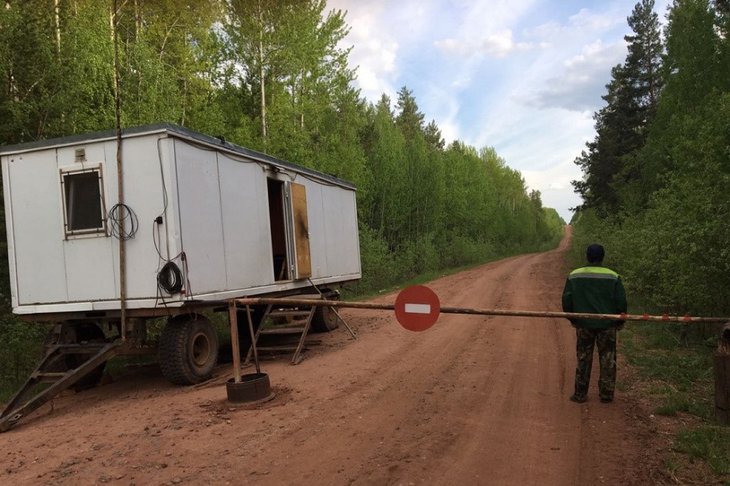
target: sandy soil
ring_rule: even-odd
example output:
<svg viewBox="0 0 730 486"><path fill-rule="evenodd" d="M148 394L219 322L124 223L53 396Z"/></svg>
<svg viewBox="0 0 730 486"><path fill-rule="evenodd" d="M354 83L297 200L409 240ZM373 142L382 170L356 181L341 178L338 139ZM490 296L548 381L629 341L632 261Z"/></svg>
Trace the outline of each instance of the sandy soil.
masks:
<svg viewBox="0 0 730 486"><path fill-rule="evenodd" d="M173 387L153 368L136 371L95 389L58 398L14 429L0 436L0 484L321 484L388 485L443 484L486 485L655 484L649 457L651 432L636 404L618 392L614 404L599 404L594 377L588 403L580 405L570 402L574 369L574 331L565 320L446 315L429 331L415 334L400 328L391 312L350 310L341 312L360 336L353 341L343 328L322 337L322 344L310 348L303 363L290 367L287 358L262 362L263 371L269 373L277 398L257 407L232 405L226 400L225 379L232 374L230 365L220 365L215 382L199 387ZM428 283L445 306L539 310L560 310L560 295L567 270L563 261L567 238L556 251L505 259ZM392 303L394 293L375 300Z"/></svg>

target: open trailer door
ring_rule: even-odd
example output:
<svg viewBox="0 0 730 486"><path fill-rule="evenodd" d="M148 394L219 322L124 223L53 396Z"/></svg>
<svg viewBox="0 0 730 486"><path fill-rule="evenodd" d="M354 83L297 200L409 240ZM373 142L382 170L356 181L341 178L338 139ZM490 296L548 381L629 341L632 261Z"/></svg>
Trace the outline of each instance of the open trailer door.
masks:
<svg viewBox="0 0 730 486"><path fill-rule="evenodd" d="M306 189L304 185L291 182L286 184L287 198L290 203L291 224L294 256L294 279L303 279L311 277L311 263L309 239L309 229L307 208Z"/></svg>

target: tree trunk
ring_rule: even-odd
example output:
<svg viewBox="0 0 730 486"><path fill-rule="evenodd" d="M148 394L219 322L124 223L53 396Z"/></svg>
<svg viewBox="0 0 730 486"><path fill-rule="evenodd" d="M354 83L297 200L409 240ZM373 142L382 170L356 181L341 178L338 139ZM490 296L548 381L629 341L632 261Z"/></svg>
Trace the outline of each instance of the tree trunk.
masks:
<svg viewBox="0 0 730 486"><path fill-rule="evenodd" d="M134 0L135 22L135 47L139 46L140 40L140 35L142 28L142 15L141 8L139 0ZM139 65L136 70L137 72L137 102L141 104L142 98L143 76L142 72L143 70Z"/></svg>
<svg viewBox="0 0 730 486"><path fill-rule="evenodd" d="M61 41L60 18L60 11L59 0L54 0L55 27L56 45L58 59L60 60L61 48Z"/></svg>
<svg viewBox="0 0 730 486"><path fill-rule="evenodd" d="M259 48L259 68L260 82L261 100L260 107L261 113L262 135L265 143L267 139L266 107L265 84L264 76L263 57L263 50L262 41L260 41Z"/></svg>
<svg viewBox="0 0 730 486"><path fill-rule="evenodd" d="M110 36L112 43L113 46L115 42L115 25L114 23L116 15L115 10L115 5L110 6L109 15L110 13L109 18Z"/></svg>
<svg viewBox="0 0 730 486"><path fill-rule="evenodd" d="M261 0L258 1L259 27L259 43L258 47L260 87L261 94L260 99L261 122L262 132L262 137L266 145L267 139L266 107L265 83L264 72L263 32L264 34L264 29L263 14Z"/></svg>
<svg viewBox="0 0 730 486"><path fill-rule="evenodd" d="M138 0L135 0L134 4L135 20L135 43L139 43L139 37L141 29L142 19L139 2Z"/></svg>

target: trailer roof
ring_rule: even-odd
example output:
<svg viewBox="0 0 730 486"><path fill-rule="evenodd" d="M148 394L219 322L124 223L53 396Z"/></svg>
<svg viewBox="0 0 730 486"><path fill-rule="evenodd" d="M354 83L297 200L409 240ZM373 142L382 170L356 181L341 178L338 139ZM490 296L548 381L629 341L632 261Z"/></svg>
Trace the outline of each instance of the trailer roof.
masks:
<svg viewBox="0 0 730 486"><path fill-rule="evenodd" d="M213 137L170 123L162 123L122 129L122 139L158 133L163 133L195 143L206 145L221 151L237 154L253 160L292 170L331 183L355 190L355 185L338 177L308 168L259 152L228 142L222 137ZM114 140L116 136L116 130L108 130L56 138L0 147L0 155L10 155L61 147L77 145L93 141Z"/></svg>

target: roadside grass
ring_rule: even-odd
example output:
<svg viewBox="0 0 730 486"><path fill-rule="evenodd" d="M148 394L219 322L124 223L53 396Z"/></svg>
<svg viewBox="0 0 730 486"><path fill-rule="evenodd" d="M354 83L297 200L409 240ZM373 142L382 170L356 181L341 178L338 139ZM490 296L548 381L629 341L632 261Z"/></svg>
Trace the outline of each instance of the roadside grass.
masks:
<svg viewBox="0 0 730 486"><path fill-rule="evenodd" d="M365 301L409 286L422 284L436 279L454 274L480 266L505 257L501 257L458 267L445 270L431 271L425 272L410 279L383 286L383 288L376 290L363 291L357 288L357 285L343 287L341 294L343 300Z"/></svg>
<svg viewBox="0 0 730 486"><path fill-rule="evenodd" d="M706 461L714 473L725 476L726 484L730 484L730 431L727 427L723 427L714 425L705 425L691 430L683 430L678 433L675 446L675 450L687 454L691 457Z"/></svg>
<svg viewBox="0 0 730 486"><path fill-rule="evenodd" d="M43 354L43 346L50 329L48 325L29 323L10 315L5 315L0 317L0 363L0 403L6 403L16 392L25 381L36 366Z"/></svg>
<svg viewBox="0 0 730 486"><path fill-rule="evenodd" d="M349 300L362 301L367 300L414 285L424 284L433 280L476 268L493 262L514 256L549 251L554 250L559 242L555 243L543 244L540 248L529 252L515 250L507 252L491 255L478 261L459 266L435 270L426 271L407 279L400 280L397 282L383 285L378 289L360 289L357 284L349 285L345 285L342 290L342 300Z"/></svg>
<svg viewBox="0 0 730 486"><path fill-rule="evenodd" d="M631 323L626 326L621 344L623 353L628 362L638 373L641 383L636 387L651 404L655 414L671 417L691 416L694 420L682 421L674 437L671 456L665 461L668 472L673 476L679 473L686 473L698 461L707 466L720 484L730 485L730 427L714 425L714 394L713 353L717 340L717 333L713 334L709 329L689 329L683 324Z"/></svg>

